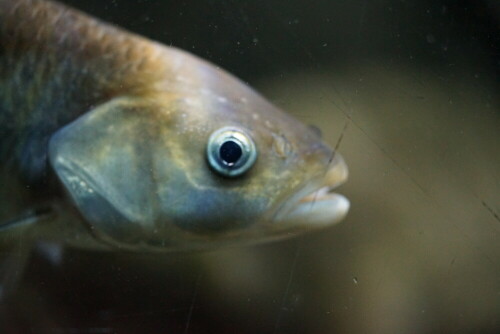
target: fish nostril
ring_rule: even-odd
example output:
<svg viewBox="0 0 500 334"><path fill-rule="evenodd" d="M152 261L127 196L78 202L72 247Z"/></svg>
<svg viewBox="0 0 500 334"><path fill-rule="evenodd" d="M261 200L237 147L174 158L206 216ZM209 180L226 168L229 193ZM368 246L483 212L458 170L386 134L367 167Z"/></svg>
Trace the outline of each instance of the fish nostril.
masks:
<svg viewBox="0 0 500 334"><path fill-rule="evenodd" d="M309 127L313 133L315 133L316 136L320 138L322 138L322 132L320 128L315 125L309 124Z"/></svg>
<svg viewBox="0 0 500 334"><path fill-rule="evenodd" d="M280 158L285 159L290 155L292 151L292 147L290 143L284 135L273 134L273 149L274 151Z"/></svg>

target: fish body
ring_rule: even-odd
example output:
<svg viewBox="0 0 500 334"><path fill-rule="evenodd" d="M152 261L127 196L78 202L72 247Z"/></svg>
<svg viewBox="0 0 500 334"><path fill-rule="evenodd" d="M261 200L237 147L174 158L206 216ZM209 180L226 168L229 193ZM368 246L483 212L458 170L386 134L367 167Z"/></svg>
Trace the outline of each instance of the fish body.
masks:
<svg viewBox="0 0 500 334"><path fill-rule="evenodd" d="M346 214L350 205L346 198L330 191L347 179L347 168L341 156L324 143L315 131L278 109L242 82L219 68L191 54L124 31L57 3L39 0L0 0L0 181L3 186L2 205L9 208L0 217L0 243L8 244L12 240L48 240L79 247L144 251L185 250L277 239L339 222Z"/></svg>

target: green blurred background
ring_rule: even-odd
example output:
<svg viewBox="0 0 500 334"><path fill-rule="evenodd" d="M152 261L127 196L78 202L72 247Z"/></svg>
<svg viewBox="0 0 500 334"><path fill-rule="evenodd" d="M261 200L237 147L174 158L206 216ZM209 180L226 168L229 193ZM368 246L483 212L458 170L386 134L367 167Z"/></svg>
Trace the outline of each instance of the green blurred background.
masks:
<svg viewBox="0 0 500 334"><path fill-rule="evenodd" d="M339 191L351 199L352 209L346 220L333 228L279 243L192 254L136 255L90 253L66 251L62 266L53 266L41 255L34 257L11 310L15 330L32 333L500 333L500 57L500 2L493 0L454 1L450 0L300 1L224 1L70 0L66 3L152 39L190 51L226 69L258 89L273 102L305 122L321 127L325 139L335 147L343 133L339 149L350 167L350 179Z"/></svg>

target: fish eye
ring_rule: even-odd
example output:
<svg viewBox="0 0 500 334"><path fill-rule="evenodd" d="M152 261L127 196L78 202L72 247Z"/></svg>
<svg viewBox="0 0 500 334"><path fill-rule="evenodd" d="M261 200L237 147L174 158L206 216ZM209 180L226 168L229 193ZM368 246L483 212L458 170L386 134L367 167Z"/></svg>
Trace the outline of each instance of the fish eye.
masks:
<svg viewBox="0 0 500 334"><path fill-rule="evenodd" d="M206 153L209 164L215 171L224 176L231 177L235 177L244 173L250 169L254 163L257 157L257 149L252 139L247 133L240 129L233 127L224 127L213 132L208 140Z"/></svg>

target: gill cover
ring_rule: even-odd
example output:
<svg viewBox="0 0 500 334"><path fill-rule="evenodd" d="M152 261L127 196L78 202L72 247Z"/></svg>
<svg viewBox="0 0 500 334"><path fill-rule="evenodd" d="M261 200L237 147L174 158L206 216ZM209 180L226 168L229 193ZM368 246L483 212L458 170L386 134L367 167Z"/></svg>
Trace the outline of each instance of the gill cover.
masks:
<svg viewBox="0 0 500 334"><path fill-rule="evenodd" d="M138 110L115 107L122 101L114 100L85 114L75 121L56 132L50 140L49 149L50 163L79 210L96 234L108 241L129 244L139 243L144 237L153 231L155 216L151 209L155 200L153 181L149 172L149 162L144 153L149 151L147 138L148 132L143 121L139 121ZM134 187L130 188L131 183Z"/></svg>

